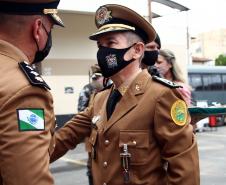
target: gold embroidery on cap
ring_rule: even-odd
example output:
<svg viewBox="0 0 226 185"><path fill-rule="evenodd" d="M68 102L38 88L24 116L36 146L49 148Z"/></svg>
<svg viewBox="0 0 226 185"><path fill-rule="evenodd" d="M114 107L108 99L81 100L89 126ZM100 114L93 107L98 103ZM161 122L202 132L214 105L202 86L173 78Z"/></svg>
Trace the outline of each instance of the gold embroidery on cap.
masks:
<svg viewBox="0 0 226 185"><path fill-rule="evenodd" d="M105 7L102 7L97 10L95 20L96 18L96 23L100 26L109 21L112 17L110 14L111 14L111 11L107 11L109 10Z"/></svg>
<svg viewBox="0 0 226 185"><path fill-rule="evenodd" d="M135 27L130 26L123 24L108 24L106 25L105 25L99 28L100 31L107 29L116 29L114 30L122 29L126 29L135 31Z"/></svg>
<svg viewBox="0 0 226 185"><path fill-rule="evenodd" d="M45 14L54 14L58 13L58 10L56 9L44 9L43 12Z"/></svg>

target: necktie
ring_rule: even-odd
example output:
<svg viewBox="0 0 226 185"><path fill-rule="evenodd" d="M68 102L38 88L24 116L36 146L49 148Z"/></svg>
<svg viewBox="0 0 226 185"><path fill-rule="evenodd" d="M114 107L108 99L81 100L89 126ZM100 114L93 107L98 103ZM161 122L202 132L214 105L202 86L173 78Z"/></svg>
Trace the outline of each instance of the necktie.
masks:
<svg viewBox="0 0 226 185"><path fill-rule="evenodd" d="M120 100L121 96L120 92L116 89L114 89L110 95L108 99L106 108L107 114L107 119L109 119L114 111L116 105L119 100Z"/></svg>

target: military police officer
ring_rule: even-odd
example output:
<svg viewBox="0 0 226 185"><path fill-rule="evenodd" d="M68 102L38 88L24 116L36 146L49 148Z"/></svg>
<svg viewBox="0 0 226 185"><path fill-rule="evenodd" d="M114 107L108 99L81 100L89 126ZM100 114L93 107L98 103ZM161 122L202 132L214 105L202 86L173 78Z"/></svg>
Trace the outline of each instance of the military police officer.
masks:
<svg viewBox="0 0 226 185"><path fill-rule="evenodd" d="M161 48L161 41L159 36L156 32L156 37L154 41L150 42L145 45L145 50L144 57L142 59L141 66L143 69L147 69L149 73L153 76L153 75L161 77L160 73L154 65L158 58L159 51Z"/></svg>
<svg viewBox="0 0 226 185"><path fill-rule="evenodd" d="M111 87L107 88L96 95L92 104L87 109L70 120L56 135L56 147L51 159L55 160L77 145L85 137L90 136L89 141L89 148L92 155L92 169L94 185L120 185L124 184L143 185L161 185L174 184L199 185L199 163L196 139L192 131L192 126L189 124L190 118L188 114L186 105L181 96L175 89L176 85L168 83L160 78L152 78L147 71L140 68L140 64L145 48L145 43L152 42L155 38L155 31L151 25L141 16L132 10L123 6L112 4L107 4L98 9L95 16L95 20L98 31L90 36L90 39L96 40L99 49L97 53L97 59L103 75L110 78L115 83Z"/></svg>
<svg viewBox="0 0 226 185"><path fill-rule="evenodd" d="M60 0L0 0L0 23L1 27L0 32L0 71L1 75L0 82L0 157L0 185L53 185L53 179L49 169L49 156L53 148L52 134L55 126L55 118L53 110L53 100L49 91L49 87L38 73L32 68L32 64L42 61L48 54L50 50L52 42L51 33L54 24L64 26L57 13L57 7Z"/></svg>

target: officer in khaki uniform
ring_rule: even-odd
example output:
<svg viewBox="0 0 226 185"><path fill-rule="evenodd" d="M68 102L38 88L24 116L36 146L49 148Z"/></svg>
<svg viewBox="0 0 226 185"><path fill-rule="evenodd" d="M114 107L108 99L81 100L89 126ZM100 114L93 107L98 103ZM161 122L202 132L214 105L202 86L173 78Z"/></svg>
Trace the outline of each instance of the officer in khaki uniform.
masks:
<svg viewBox="0 0 226 185"><path fill-rule="evenodd" d="M185 102L176 90L177 85L171 82L155 76L151 77L146 70L140 69L140 64L145 48L145 43L152 42L155 38L155 32L152 26L142 17L132 10L120 5L109 4L100 7L97 11L95 17L96 24L98 31L90 36L90 39L97 41L98 46L97 59L103 75L110 78L115 84L98 93L95 97L92 105L74 117L62 128L56 134L56 146L50 161L53 161L65 154L69 149L73 149L76 145L82 141L84 137L90 136L89 141L89 148L92 155L92 169L94 185L120 185L124 184L137 185L199 185L199 163L196 139L192 131L192 127L189 123L190 119Z"/></svg>
<svg viewBox="0 0 226 185"><path fill-rule="evenodd" d="M53 108L53 101L49 86L45 83L41 76L33 69L31 65L42 60L47 56L51 46L51 30L54 24L62 26L64 25L56 13L59 1L53 0L0 0L0 23L1 27L0 32L0 71L1 75L0 82L0 159L0 185L54 185L53 178L49 170L49 159L50 153L53 148L53 142L52 137L55 126L55 118Z"/></svg>

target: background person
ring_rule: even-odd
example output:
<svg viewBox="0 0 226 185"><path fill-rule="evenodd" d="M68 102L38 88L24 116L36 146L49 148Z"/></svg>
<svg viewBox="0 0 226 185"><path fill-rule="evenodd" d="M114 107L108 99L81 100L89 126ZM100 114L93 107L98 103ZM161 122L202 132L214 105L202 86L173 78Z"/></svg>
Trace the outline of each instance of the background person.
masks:
<svg viewBox="0 0 226 185"><path fill-rule="evenodd" d="M104 86L103 85L104 81L103 83L104 78L102 74L99 66L97 65L99 64L94 64L96 65L91 66L91 82L85 85L79 94L78 105L77 109L78 111L79 112L84 111L88 106L94 94L95 94L101 90L102 90Z"/></svg>
<svg viewBox="0 0 226 185"><path fill-rule="evenodd" d="M0 71L1 75L0 82L0 166L0 185L54 185L53 178L49 169L49 156L52 151L54 145L52 139L53 131L55 127L55 118L53 108L53 101L49 86L45 83L41 76L32 68L32 64L42 61L48 54L51 48L52 43L51 32L54 24L62 26L64 25L56 13L59 1L53 0L0 0L0 64L1 66Z"/></svg>
<svg viewBox="0 0 226 185"><path fill-rule="evenodd" d="M112 80L114 84L108 88L96 94L92 103L89 107L75 116L62 128L57 131L56 136L56 146L50 161L54 161L63 155L70 149L72 149L86 137L89 136L89 146L92 156L92 169L94 185L114 185L131 184L135 185L142 184L155 185L180 184L199 185L199 164L196 139L192 132L192 127L189 123L190 118L187 112L187 107L180 94L174 89L174 85L168 87L161 78L152 78L148 72L140 68L140 63L144 53L146 43L153 41L155 37L155 32L152 26L141 16L129 8L119 5L110 4L99 7L95 15L95 20L98 31L90 36L90 39L97 41L98 50L97 55L98 63L101 69L103 76ZM164 167L168 164L168 168Z"/></svg>
<svg viewBox="0 0 226 185"><path fill-rule="evenodd" d="M190 86L186 83L182 72L176 60L176 58L173 52L169 50L165 49L159 51L158 59L155 65L162 77L170 81L175 82L179 85L183 86L181 87L183 88L177 88L178 92L179 91L189 107L191 104L191 90Z"/></svg>
<svg viewBox="0 0 226 185"><path fill-rule="evenodd" d="M161 48L161 42L160 38L158 34L156 34L156 36L155 40L151 42L146 44L145 47L145 51L144 56L141 63L141 67L144 69L147 69L150 74L153 75L161 77L161 76L157 69L154 65L158 58L159 51Z"/></svg>

